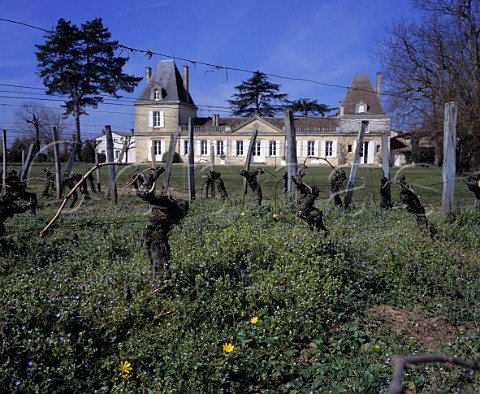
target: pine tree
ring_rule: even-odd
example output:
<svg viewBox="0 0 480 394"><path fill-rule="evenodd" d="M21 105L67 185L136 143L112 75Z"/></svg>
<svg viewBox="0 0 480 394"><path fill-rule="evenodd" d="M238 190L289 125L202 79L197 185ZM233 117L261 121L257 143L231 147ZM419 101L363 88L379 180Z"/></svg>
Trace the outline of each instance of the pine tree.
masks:
<svg viewBox="0 0 480 394"><path fill-rule="evenodd" d="M121 97L116 93L120 90L131 93L142 78L126 74L122 70L129 58L114 55L118 47L118 41L112 41L110 32L103 25L101 17L82 24L80 28L70 22L60 18L55 29L45 36L45 44L35 46L39 50L35 53L38 61L39 74L49 95L60 95L67 96L64 106L66 115L73 115L75 126L75 139L77 143L81 143L80 116L87 113L85 108L89 107L96 108L103 100L102 94L105 93L117 98Z"/></svg>
<svg viewBox="0 0 480 394"><path fill-rule="evenodd" d="M283 109L285 100L288 94L278 93L280 85L269 82L266 74L256 70L251 78L243 82L234 88L239 92L232 95L233 99L227 101L230 105L233 115L238 116L251 116L255 115L264 116L272 116L277 112Z"/></svg>
<svg viewBox="0 0 480 394"><path fill-rule="evenodd" d="M332 111L337 108L330 108L326 105L317 103L317 100L313 100L305 98L300 98L289 103L290 108L292 109L293 113L299 113L303 116L306 117L310 115L314 115L325 116L325 114Z"/></svg>

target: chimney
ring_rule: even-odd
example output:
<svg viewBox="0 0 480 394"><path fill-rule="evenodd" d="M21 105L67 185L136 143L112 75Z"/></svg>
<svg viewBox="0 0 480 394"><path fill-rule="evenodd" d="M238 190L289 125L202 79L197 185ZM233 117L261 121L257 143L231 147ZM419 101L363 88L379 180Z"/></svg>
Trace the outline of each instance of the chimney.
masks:
<svg viewBox="0 0 480 394"><path fill-rule="evenodd" d="M145 70L145 79L147 83L148 81L151 77L152 69L151 67L146 67Z"/></svg>
<svg viewBox="0 0 480 394"><path fill-rule="evenodd" d="M339 116L344 116L344 111L343 102L341 101L339 101Z"/></svg>
<svg viewBox="0 0 480 394"><path fill-rule="evenodd" d="M379 99L380 99L381 89L381 76L382 76L381 72L377 72L376 75L376 93Z"/></svg>
<svg viewBox="0 0 480 394"><path fill-rule="evenodd" d="M219 126L219 114L213 114L212 117L212 125L215 126Z"/></svg>
<svg viewBox="0 0 480 394"><path fill-rule="evenodd" d="M184 89L186 92L187 93L186 100L189 101L189 70L188 66L184 65L183 68L183 83Z"/></svg>

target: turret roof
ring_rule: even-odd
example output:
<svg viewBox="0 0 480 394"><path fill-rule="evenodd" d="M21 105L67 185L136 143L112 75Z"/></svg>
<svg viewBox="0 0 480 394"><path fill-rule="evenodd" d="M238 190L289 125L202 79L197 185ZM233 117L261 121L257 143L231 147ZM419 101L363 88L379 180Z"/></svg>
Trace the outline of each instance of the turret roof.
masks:
<svg viewBox="0 0 480 394"><path fill-rule="evenodd" d="M363 74L355 74L355 75L349 87L345 97L342 103L344 110L344 115L357 115L356 109L358 104L362 102L367 105L367 111L361 115L383 115L385 114L379 98L372 85L369 75L367 73Z"/></svg>
<svg viewBox="0 0 480 394"><path fill-rule="evenodd" d="M160 91L161 96L163 101L168 102L180 102L195 105L191 96L186 90L183 83L183 79L173 60L163 60L158 63L151 76L146 82L146 84L137 101L152 101L152 89L157 87Z"/></svg>

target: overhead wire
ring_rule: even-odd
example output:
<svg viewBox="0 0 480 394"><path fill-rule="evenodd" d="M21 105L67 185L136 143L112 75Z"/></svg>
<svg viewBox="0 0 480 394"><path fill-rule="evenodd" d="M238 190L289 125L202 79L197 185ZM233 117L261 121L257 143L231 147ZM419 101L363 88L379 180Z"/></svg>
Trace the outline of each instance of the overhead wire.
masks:
<svg viewBox="0 0 480 394"><path fill-rule="evenodd" d="M143 49L120 44L118 44L118 47L133 53L143 53L149 58L156 56L163 57L174 60L181 60L189 63L195 66L198 65L202 65L219 70L228 70L252 74L260 70L251 70L243 68L221 65L188 58L175 55L171 55L147 49ZM321 82L310 78L303 78L267 73L263 73L267 76L274 78L303 82L313 83L321 86L332 87L344 89L349 89L349 86L337 84ZM0 21L14 23L43 31L49 33L53 33L53 31L36 26L21 22L3 18L0 18ZM356 88L356 90L364 91L372 93L376 91Z"/></svg>
<svg viewBox="0 0 480 394"><path fill-rule="evenodd" d="M157 56L174 60L181 60L189 63L195 66L202 65L215 70L224 70L227 74L226 80L228 80L228 70L252 74L259 70L251 70L239 67L226 66L175 55L170 55L156 51L119 44L118 47L132 53L142 53L149 58ZM348 90L351 87L343 85L318 81L310 78L293 77L284 75L268 73L262 73L268 77L300 82L305 82L323 86L344 89ZM135 97L122 97L113 102L103 100L102 105L129 106L138 99ZM228 107L205 105L196 105L201 111L212 112L214 111L230 113L230 108ZM42 31L48 33L53 33L53 31L22 22L4 18L0 18L0 21L12 23ZM20 96L15 97L0 95L0 98L11 99L29 99L34 100L60 102L65 100L50 98L35 98ZM16 87L22 89L45 90L39 87L28 87L20 85L8 84L0 83L0 86ZM98 112L127 115L134 115L134 113L125 113L114 111L95 110ZM374 90L357 88L353 90L376 93ZM383 92L382 95L396 97L401 96L387 92ZM156 107L158 108L158 102L155 102ZM100 95L106 97L111 98L111 96ZM6 105L0 102L0 106ZM130 104L122 104L122 102L128 103Z"/></svg>
<svg viewBox="0 0 480 394"><path fill-rule="evenodd" d="M134 102L138 101L138 97L128 96L124 96L114 101L110 101L106 100L101 102L102 105L110 105L131 107ZM211 109L215 109L222 110L222 112L229 112L229 107L217 105L200 104L196 104L196 106L202 108L206 108L207 111ZM32 87L21 85L15 85L0 83L0 86L4 86L15 87L23 89L27 89L44 90L44 89L36 87ZM153 99L147 100L142 98L141 103L144 104L151 104L160 109L163 107L159 102ZM45 101L52 101L56 102L58 101L63 102L64 100L57 99L53 98L42 98L38 100ZM21 96L0 96L1 98L25 99L25 97ZM16 94L22 94L22 92L8 91L4 90L0 90L0 92ZM51 97L45 93L28 93L30 94L41 95ZM105 95L100 94L99 97L111 99L111 96ZM124 102L129 104L117 103L119 101ZM57 97L69 97L60 95ZM35 98L33 97L29 99L35 100ZM1 102L0 105L4 105Z"/></svg>

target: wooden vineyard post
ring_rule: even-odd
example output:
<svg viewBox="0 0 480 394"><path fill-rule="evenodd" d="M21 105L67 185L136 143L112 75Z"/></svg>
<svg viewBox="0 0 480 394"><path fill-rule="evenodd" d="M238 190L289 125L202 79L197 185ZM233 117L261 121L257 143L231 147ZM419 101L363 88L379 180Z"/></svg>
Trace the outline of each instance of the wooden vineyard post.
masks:
<svg viewBox="0 0 480 394"><path fill-rule="evenodd" d="M115 165L108 165L109 177L109 189L108 193L110 197L110 200L117 204L117 197L116 176ZM114 163L114 150L111 126L106 124L105 128L107 161L109 163Z"/></svg>
<svg viewBox="0 0 480 394"><path fill-rule="evenodd" d="M20 178L22 181L26 181L28 172L32 161L34 152L35 144L30 144L27 156L23 164L21 173Z"/></svg>
<svg viewBox="0 0 480 394"><path fill-rule="evenodd" d="M446 214L451 214L454 207L454 192L456 169L456 128L458 108L458 104L455 102L445 103L444 122L444 139L443 146L444 150L442 172L443 182L442 205L442 211Z"/></svg>
<svg viewBox="0 0 480 394"><path fill-rule="evenodd" d="M188 173L189 195L189 200L195 200L195 180L194 157L194 132L193 119L189 117L188 124L189 137L188 148Z"/></svg>
<svg viewBox="0 0 480 394"><path fill-rule="evenodd" d="M53 127L52 131L53 139L54 156L55 164L55 177L56 191L56 195L57 199L61 199L63 192L63 184L61 172L61 166L59 146L57 128Z"/></svg>
<svg viewBox="0 0 480 394"><path fill-rule="evenodd" d="M390 179L390 175L389 168L390 170L389 151L389 142L387 133L382 133L381 138L381 148L382 166L383 174L386 179L386 182L384 186L384 190L385 196L389 196L387 198L391 206L391 192Z"/></svg>
<svg viewBox="0 0 480 394"><path fill-rule="evenodd" d="M163 180L162 193L163 194L167 194L168 189L171 176L172 169L175 150L177 138L178 138L178 134L172 134L170 138L170 141L169 148L166 160L165 171Z"/></svg>
<svg viewBox="0 0 480 394"><path fill-rule="evenodd" d="M213 171L214 171L215 152L215 146L213 141L211 141L210 144L210 170Z"/></svg>
<svg viewBox="0 0 480 394"><path fill-rule="evenodd" d="M152 145L150 149L151 151L151 168L154 169L155 169L156 164L155 161L155 147Z"/></svg>
<svg viewBox="0 0 480 394"><path fill-rule="evenodd" d="M71 172L77 156L81 148L81 144L79 141L75 141L74 144L71 154L71 155L67 163L67 165L65 171L63 175L64 179L69 177Z"/></svg>
<svg viewBox="0 0 480 394"><path fill-rule="evenodd" d="M253 154L253 150L255 146L256 139L258 134L258 129L255 128L252 135L249 146L245 162L245 168L244 166L245 171L249 172L250 168L251 159ZM245 178L243 181L243 194L246 195L247 193L247 182Z"/></svg>
<svg viewBox="0 0 480 394"><path fill-rule="evenodd" d="M123 162L123 158L125 155L125 154L127 151L130 144L130 138L128 135L123 141L122 148L118 158L117 161L119 163Z"/></svg>
<svg viewBox="0 0 480 394"><path fill-rule="evenodd" d="M216 147L213 140L210 143L210 174L212 174L214 171L215 153L215 149ZM212 182L211 186L211 190L210 188L212 198L215 198L215 188ZM211 175L209 175L208 174L209 179L211 179ZM208 192L206 192L207 197L208 196Z"/></svg>
<svg viewBox="0 0 480 394"><path fill-rule="evenodd" d="M2 162L2 193L5 186L6 181L7 163L7 137L6 139L7 134L6 129L3 129L2 144L3 151Z"/></svg>
<svg viewBox="0 0 480 394"><path fill-rule="evenodd" d="M99 162L99 159L98 152L97 148L100 142L98 141L92 140L92 146L93 144L95 155L94 153L95 160L96 172L95 170L97 185L97 189L100 194L101 192L101 183L100 170L98 166Z"/></svg>
<svg viewBox="0 0 480 394"><path fill-rule="evenodd" d="M347 209L351 203L352 199L355 182L356 175L360 158L360 154L362 150L363 145L364 135L369 124L369 121L362 121L361 128L357 137L357 142L355 151L354 155L354 159L351 170L348 183L347 191L344 200L344 204Z"/></svg>
<svg viewBox="0 0 480 394"><path fill-rule="evenodd" d="M293 115L291 109L286 109L284 113L285 131L286 135L287 151L287 173L288 177L287 184L287 191L290 192L294 191L296 188L291 176L296 176L298 172L298 168L296 146L296 133L294 125Z"/></svg>
<svg viewBox="0 0 480 394"><path fill-rule="evenodd" d="M134 136L134 128L130 129L130 135L128 138L129 143L126 149L125 154L125 162L129 163L128 162L129 160L128 157L128 153L130 149L135 148L136 143L135 140L132 143L132 139Z"/></svg>

